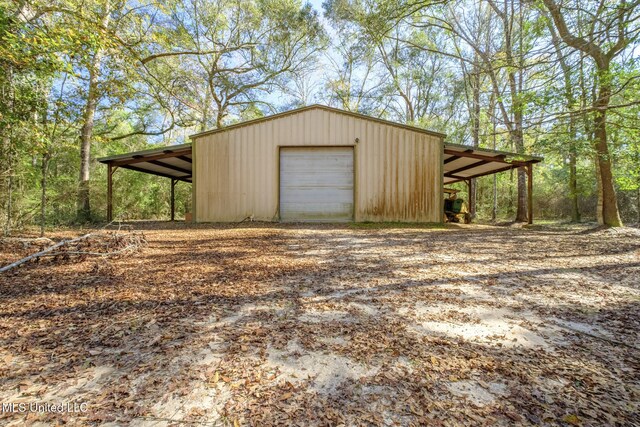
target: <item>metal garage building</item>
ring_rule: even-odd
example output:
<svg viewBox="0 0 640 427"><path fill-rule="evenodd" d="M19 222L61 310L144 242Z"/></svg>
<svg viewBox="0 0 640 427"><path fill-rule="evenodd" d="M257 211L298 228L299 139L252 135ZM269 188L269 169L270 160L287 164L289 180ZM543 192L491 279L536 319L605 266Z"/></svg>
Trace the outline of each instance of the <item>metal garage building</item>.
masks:
<svg viewBox="0 0 640 427"><path fill-rule="evenodd" d="M111 178L116 168L122 167L172 178L172 189L177 181L193 182L192 213L195 222L232 222L249 218L266 221L376 221L443 222L443 185L518 167L527 168L531 190L531 167L539 158L518 156L516 160L508 158L513 154L444 143L444 134L319 105L314 105L194 135L191 144L108 157L99 160L109 166L109 217L112 217Z"/></svg>

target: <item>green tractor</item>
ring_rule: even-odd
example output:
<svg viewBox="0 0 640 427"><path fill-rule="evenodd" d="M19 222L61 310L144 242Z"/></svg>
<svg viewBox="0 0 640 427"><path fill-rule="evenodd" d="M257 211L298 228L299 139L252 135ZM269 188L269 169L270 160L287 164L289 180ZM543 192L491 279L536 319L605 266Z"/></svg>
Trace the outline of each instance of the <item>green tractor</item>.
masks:
<svg viewBox="0 0 640 427"><path fill-rule="evenodd" d="M471 223L471 217L466 204L463 199L456 197L459 190L448 188L444 188L444 192L447 197L444 201L444 216L445 222L449 222L458 223L462 222L466 224Z"/></svg>

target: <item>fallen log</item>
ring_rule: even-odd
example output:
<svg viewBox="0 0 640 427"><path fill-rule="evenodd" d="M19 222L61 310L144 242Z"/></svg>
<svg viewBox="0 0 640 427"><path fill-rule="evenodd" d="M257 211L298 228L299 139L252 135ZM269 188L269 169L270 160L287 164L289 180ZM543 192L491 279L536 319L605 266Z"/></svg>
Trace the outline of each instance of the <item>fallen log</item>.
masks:
<svg viewBox="0 0 640 427"><path fill-rule="evenodd" d="M1 268L0 273L10 270L32 260L43 257L70 256L74 255L81 256L112 256L135 250L146 245L146 240L143 234L131 233L129 234L107 233L100 231L86 234L82 236L72 239L63 240L45 249L30 255ZM98 248L88 240L92 238L106 239L100 242ZM102 248L103 252L94 250ZM86 247L81 247L83 243Z"/></svg>
<svg viewBox="0 0 640 427"><path fill-rule="evenodd" d="M5 272L11 269L21 265L31 260L48 254L56 249L61 247L66 244L71 243L77 242L88 238L93 235L93 233L89 233L74 239L68 240L63 240L39 252L30 255L1 268L0 267L0 272Z"/></svg>

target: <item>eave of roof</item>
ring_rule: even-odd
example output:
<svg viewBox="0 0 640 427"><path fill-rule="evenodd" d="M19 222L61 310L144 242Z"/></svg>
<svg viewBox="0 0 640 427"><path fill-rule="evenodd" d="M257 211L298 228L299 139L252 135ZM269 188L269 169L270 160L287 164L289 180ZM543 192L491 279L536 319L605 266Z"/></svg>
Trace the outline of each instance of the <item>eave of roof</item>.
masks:
<svg viewBox="0 0 640 427"><path fill-rule="evenodd" d="M99 162L107 164L113 167L120 167L132 170L187 182L192 182L192 155L191 144L183 144L179 145L166 146L145 150L110 156L97 159Z"/></svg>
<svg viewBox="0 0 640 427"><path fill-rule="evenodd" d="M508 157L512 157L514 160L524 162L537 163L543 161L545 158L538 156L527 155L504 151L485 148L475 148L471 146L459 144L449 143L445 142L444 147L445 149L464 150L473 150L473 152L484 153L488 153L493 154L497 156L502 155Z"/></svg>
<svg viewBox="0 0 640 427"><path fill-rule="evenodd" d="M444 146L444 155L443 173L445 185L493 174L525 166L529 166L543 160L541 157L524 155L503 151L481 148L476 148L464 145L446 143Z"/></svg>
<svg viewBox="0 0 640 427"><path fill-rule="evenodd" d="M115 155L98 158L97 161L103 163L109 163L116 160L121 160L130 158L143 157L163 153L169 153L183 150L191 147L191 143L176 145L164 146L157 148Z"/></svg>

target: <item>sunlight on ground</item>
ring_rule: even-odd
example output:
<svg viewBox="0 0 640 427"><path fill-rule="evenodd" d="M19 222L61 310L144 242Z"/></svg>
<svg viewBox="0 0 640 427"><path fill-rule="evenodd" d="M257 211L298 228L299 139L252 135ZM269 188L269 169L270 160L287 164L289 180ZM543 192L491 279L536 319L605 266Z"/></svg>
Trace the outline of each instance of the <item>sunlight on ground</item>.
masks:
<svg viewBox="0 0 640 427"><path fill-rule="evenodd" d="M150 246L134 256L103 262L87 259L72 263L53 261L23 267L3 283L2 348L0 355L4 376L0 384L1 400L70 400L87 402L92 407L88 415L32 415L28 421L166 427L175 422L222 424L351 424L364 421L377 425L493 423L498 425L560 423L570 414L585 423L630 424L640 408L640 387L637 370L640 290L640 240L631 236L621 242L607 232L543 231L486 227L445 230L386 229L358 230L323 226L302 228L258 225L239 229L146 230ZM24 425L25 417L3 415L2 424Z"/></svg>

